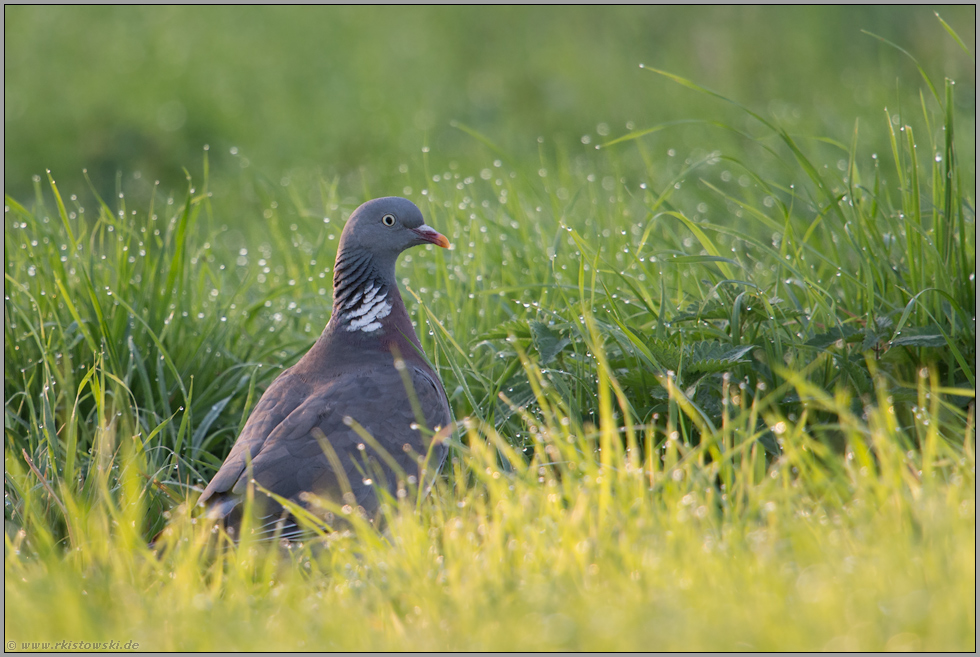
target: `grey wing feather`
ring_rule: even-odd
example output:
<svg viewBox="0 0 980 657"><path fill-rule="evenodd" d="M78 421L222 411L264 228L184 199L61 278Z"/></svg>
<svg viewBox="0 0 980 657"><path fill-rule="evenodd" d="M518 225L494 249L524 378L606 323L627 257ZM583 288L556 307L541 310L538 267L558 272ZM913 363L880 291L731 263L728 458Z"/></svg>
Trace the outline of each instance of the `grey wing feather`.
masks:
<svg viewBox="0 0 980 657"><path fill-rule="evenodd" d="M270 435L299 405L305 396L306 386L287 369L274 381L262 396L251 414L228 456L206 488L199 501L200 505L216 494L231 491L245 470L249 458L253 459L259 454Z"/></svg>
<svg viewBox="0 0 980 657"><path fill-rule="evenodd" d="M419 404L425 415L427 429L435 433L448 426L453 422L446 394L441 384L437 378L421 368L412 367L412 381L418 398ZM428 464L429 472L435 475L440 470L448 452L448 446L441 442L431 447L432 451ZM433 436L426 436L424 447L428 449Z"/></svg>
<svg viewBox="0 0 980 657"><path fill-rule="evenodd" d="M407 475L421 476L419 457L425 457L432 437L412 428L417 418L398 372L392 368L367 370L342 376L314 386L306 384L297 377L280 376L264 395L225 462L202 496L202 502L214 496L213 505L227 506L226 497L241 497L248 485L245 452L250 455L252 477L260 486L302 505L302 493L310 492L343 504L346 484L368 514L375 513L378 504L373 486L379 485L394 493L398 477L385 458L375 453L345 420L348 415L369 433ZM439 381L420 368L412 366L410 370L412 384L429 432L450 423L448 402ZM443 462L447 448L442 444L433 446L424 478L429 482ZM343 472L336 472L319 441L315 429L322 433L336 454Z"/></svg>

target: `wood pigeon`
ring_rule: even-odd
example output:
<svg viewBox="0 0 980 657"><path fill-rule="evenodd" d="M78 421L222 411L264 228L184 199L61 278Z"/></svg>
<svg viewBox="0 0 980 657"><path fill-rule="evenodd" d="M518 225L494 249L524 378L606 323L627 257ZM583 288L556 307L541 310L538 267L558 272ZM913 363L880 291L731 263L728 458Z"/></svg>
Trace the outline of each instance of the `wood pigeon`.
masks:
<svg viewBox="0 0 980 657"><path fill-rule="evenodd" d="M311 503L311 495L331 501L348 513L357 513L374 521L380 513L376 486L402 498L415 486L430 486L449 450L444 441L452 421L445 389L424 354L394 279L398 254L411 247L428 243L449 248L448 239L425 224L420 210L407 198L389 197L367 201L353 212L341 233L334 271L332 316L315 344L296 364L282 372L261 396L231 451L199 499L208 518L222 523L234 533L241 521L243 503L250 480L257 484L254 497L260 521L254 531L265 536L296 537L302 533L282 505L261 492L262 488L306 508L329 524L340 519Z"/></svg>

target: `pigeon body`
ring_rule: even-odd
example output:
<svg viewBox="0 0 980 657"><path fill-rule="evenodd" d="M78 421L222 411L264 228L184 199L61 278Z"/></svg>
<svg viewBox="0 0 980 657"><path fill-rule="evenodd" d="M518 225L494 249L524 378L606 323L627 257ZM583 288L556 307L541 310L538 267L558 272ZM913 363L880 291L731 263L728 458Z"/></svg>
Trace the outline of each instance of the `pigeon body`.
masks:
<svg viewBox="0 0 980 657"><path fill-rule="evenodd" d="M329 520L328 516L309 503L309 493L373 518L378 512L376 485L397 496L408 484L427 485L441 466L449 449L439 441L433 445L433 433L450 425L451 417L446 394L438 377L425 358L395 281L395 260L406 248L427 243L448 247L448 239L424 224L420 210L406 198L388 197L369 201L354 211L342 232L334 272L333 312L327 326L313 347L293 366L283 371L260 398L230 453L198 501L207 507L207 516L235 527L240 521L244 497L250 481ZM255 498L266 531L286 515L282 506L256 489ZM367 440L357 432L359 428L375 439ZM392 458L402 472L391 467ZM377 445L387 454L378 454Z"/></svg>

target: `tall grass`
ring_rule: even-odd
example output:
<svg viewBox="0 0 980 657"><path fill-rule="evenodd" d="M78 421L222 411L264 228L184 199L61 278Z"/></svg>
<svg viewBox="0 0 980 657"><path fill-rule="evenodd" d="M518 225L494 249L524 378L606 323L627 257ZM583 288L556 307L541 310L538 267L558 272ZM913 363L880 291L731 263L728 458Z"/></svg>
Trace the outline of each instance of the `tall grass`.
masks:
<svg viewBox="0 0 980 657"><path fill-rule="evenodd" d="M542 141L539 161L515 160L474 128L457 126L491 151L487 161L438 169L428 154L403 169L403 194L418 200L428 222L450 236L454 251L418 249L403 256L400 271L407 304L463 424L444 475L421 506L390 499L385 532L359 525L307 545L232 544L192 516L198 487L213 474L265 385L312 343L327 319L331 268L344 214L376 190L353 191L315 175L278 181L247 178L239 191L262 230L248 229L223 214L205 151L202 179L175 196L156 191L146 207L130 208L121 176L111 203L94 193L65 195L52 178L36 180L33 204L5 199L5 639L15 641L138 641L143 649L957 649L975 649L975 237L974 164L955 135L952 82L938 88L927 78L918 113L888 112L879 127L856 126L849 139L804 139L737 102L738 120L699 124L739 137L743 150L658 154L674 125L644 126L575 155ZM865 130L886 131L891 153L868 153L861 144ZM728 100L679 76L653 71L693 92ZM172 528L155 554L146 541L167 523Z"/></svg>
<svg viewBox="0 0 980 657"><path fill-rule="evenodd" d="M827 411L837 416L847 455L836 459L798 423L762 408L766 399L731 411L713 441L692 449L672 435L660 447L628 452L616 434L622 429L607 403L593 433L574 432L557 406L533 419L536 452L529 461L486 424L473 422L455 448L449 480L442 480L418 511L391 501L389 527L382 536L364 524L331 539L326 550L303 544L281 549L248 541L213 552L213 533L178 510L162 556L151 555L140 528L147 510L141 453L123 449L118 477L101 471L91 499L60 496L69 505L72 548L67 554L34 525L6 538L5 585L7 640L137 641L143 649L349 649L353 650L440 649L828 649L832 650L971 649L975 644L975 457L972 425L954 442L925 420L939 416L936 381L923 376L917 391L930 407L918 425L903 430L880 388L880 405L863 418L851 413L847 395L832 396L792 376L801 393L813 397L812 412ZM768 468L754 426L759 414L787 439L784 454ZM39 487L26 486L21 503L28 517L60 497ZM17 459L8 459L8 474L19 482L31 479ZM606 380L598 390L608 401L613 395ZM611 457L590 458L599 447ZM526 372L540 383L535 367Z"/></svg>

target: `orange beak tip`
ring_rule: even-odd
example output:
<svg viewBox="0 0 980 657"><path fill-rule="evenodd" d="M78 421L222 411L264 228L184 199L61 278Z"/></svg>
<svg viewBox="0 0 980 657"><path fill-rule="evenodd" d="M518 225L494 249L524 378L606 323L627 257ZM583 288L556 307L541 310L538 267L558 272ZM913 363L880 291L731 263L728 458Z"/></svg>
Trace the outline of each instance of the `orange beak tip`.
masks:
<svg viewBox="0 0 980 657"><path fill-rule="evenodd" d="M420 238L426 242L448 249L452 246L446 237L430 227L423 224L423 225L413 230Z"/></svg>

